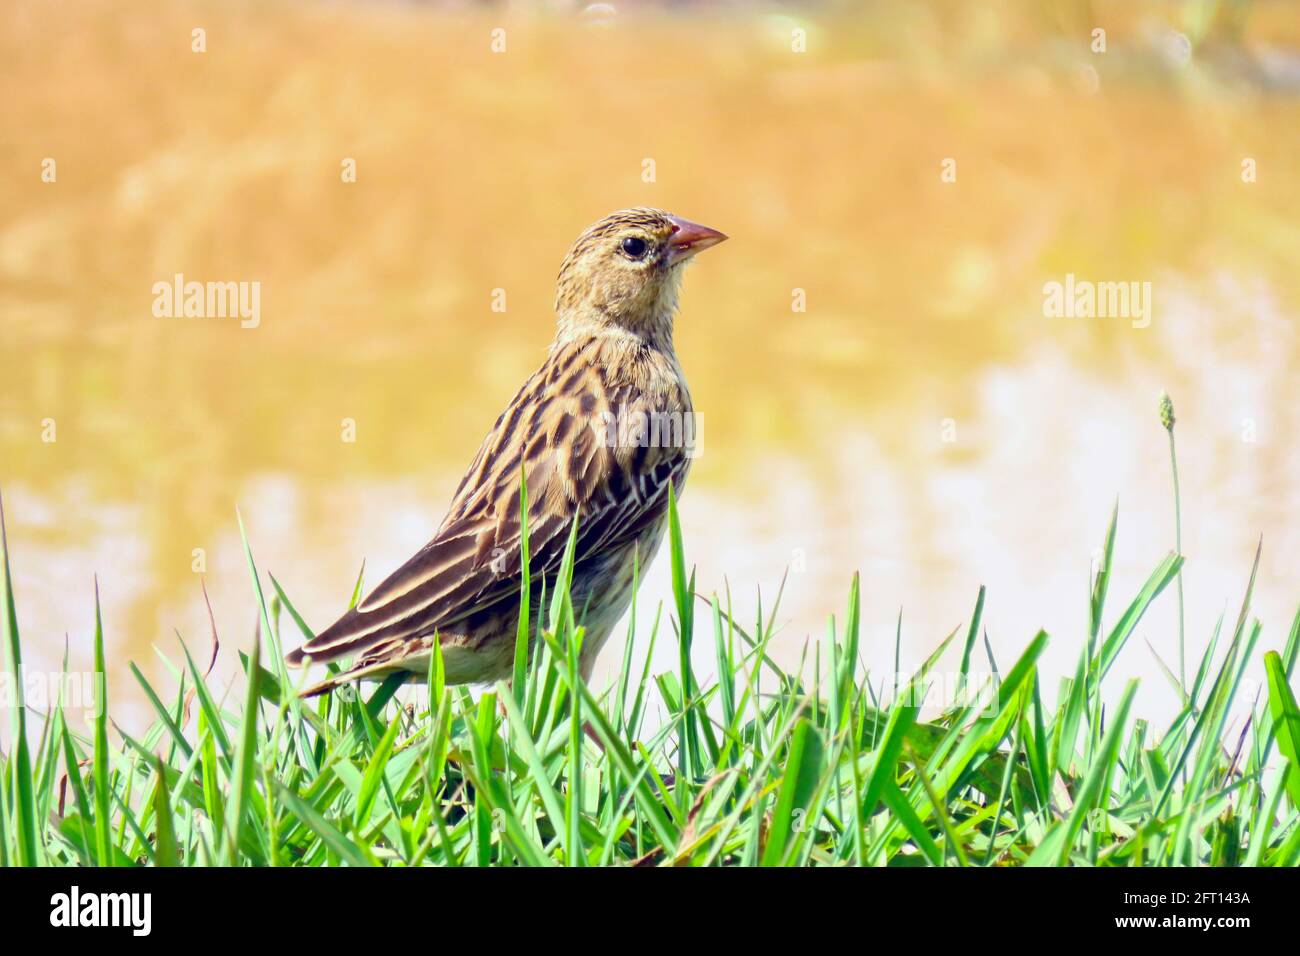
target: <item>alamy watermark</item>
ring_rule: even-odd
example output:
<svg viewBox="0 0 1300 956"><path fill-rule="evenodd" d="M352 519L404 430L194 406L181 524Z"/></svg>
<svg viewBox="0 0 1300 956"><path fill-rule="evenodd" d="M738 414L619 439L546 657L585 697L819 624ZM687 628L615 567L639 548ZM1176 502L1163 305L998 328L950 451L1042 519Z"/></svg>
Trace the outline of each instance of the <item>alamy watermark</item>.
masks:
<svg viewBox="0 0 1300 956"><path fill-rule="evenodd" d="M1050 318L1116 318L1129 319L1133 328L1145 328L1150 325L1152 316L1151 281L1107 281L1099 282L1077 279L1073 273L1068 273L1063 282L1054 280L1043 284L1043 314Z"/></svg>
<svg viewBox="0 0 1300 956"><path fill-rule="evenodd" d="M28 707L40 712L50 713L60 703L65 711L82 711L87 718L99 715L99 709L104 699L103 689L104 675L100 672L73 672L35 671L23 669L20 684L10 672L0 673L0 709L7 709L17 705L20 700Z"/></svg>
<svg viewBox="0 0 1300 956"><path fill-rule="evenodd" d="M920 679L902 672L886 676L886 687L892 683L894 690L887 698L890 704L898 704L945 713L967 710L970 717L993 717L999 712L1001 680L997 673L972 668L964 673L957 671L929 671Z"/></svg>
<svg viewBox="0 0 1300 956"><path fill-rule="evenodd" d="M159 318L239 318L241 328L248 329L257 328L260 324L260 281L186 281L183 274L177 272L171 281L157 281L152 286L153 299L152 314Z"/></svg>
<svg viewBox="0 0 1300 956"><path fill-rule="evenodd" d="M631 409L620 405L617 410L604 410L590 425L604 446L610 448L642 447L683 449L687 457L693 459L703 453L704 422L702 413L674 411L647 411Z"/></svg>
<svg viewBox="0 0 1300 956"><path fill-rule="evenodd" d="M152 894L148 892L122 892L118 893L83 891L74 883L66 893L57 893L51 896L50 926L58 928L126 928L131 930L133 936L140 937L151 935Z"/></svg>

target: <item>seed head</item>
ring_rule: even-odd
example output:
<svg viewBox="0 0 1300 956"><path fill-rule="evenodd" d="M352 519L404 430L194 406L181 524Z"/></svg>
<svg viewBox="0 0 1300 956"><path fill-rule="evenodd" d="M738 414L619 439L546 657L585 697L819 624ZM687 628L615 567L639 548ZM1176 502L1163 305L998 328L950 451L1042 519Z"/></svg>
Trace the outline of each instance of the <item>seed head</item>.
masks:
<svg viewBox="0 0 1300 956"><path fill-rule="evenodd" d="M1167 392L1162 391L1159 400L1159 410L1161 423L1166 430L1172 432L1176 421L1173 407L1171 399Z"/></svg>

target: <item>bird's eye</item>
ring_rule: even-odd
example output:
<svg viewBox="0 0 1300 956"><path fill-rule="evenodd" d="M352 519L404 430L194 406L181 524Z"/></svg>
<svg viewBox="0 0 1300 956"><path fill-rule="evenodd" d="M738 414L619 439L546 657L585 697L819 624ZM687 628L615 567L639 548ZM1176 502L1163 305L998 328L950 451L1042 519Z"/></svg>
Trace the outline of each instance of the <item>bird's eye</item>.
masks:
<svg viewBox="0 0 1300 956"><path fill-rule="evenodd" d="M647 248L647 244L645 240L635 237L629 237L622 240L621 244L621 248L624 254L634 259L638 259L645 255Z"/></svg>

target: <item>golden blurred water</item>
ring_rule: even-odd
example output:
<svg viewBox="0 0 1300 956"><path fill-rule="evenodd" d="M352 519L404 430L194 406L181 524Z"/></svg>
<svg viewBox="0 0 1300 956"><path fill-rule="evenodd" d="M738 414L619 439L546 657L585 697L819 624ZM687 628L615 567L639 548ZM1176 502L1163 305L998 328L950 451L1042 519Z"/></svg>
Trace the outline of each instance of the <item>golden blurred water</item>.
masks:
<svg viewBox="0 0 1300 956"><path fill-rule="evenodd" d="M868 661L888 668L900 606L906 659L915 661L969 615L978 585L988 584L987 631L1003 666L1041 625L1054 635L1045 667L1070 670L1084 630L1088 566L1116 497L1122 510L1113 601L1126 600L1174 541L1167 450L1155 398L1166 387L1178 406L1190 644L1198 653L1224 606L1234 616L1258 534L1266 533L1257 604L1268 646L1281 646L1300 597L1295 316L1300 312L1300 100L1238 70L1237 49L1294 50L1300 29L1277 5L1259 5L1238 47L1209 35L1179 61L1181 20L1116 4L1048 14L1014 3L961 12L943 4L884 4L866 12L620 14L607 24L513 10L457 14L396 5L17 3L7 5L0 41L0 335L0 465L28 664L56 667L67 634L74 668L88 666L93 574L101 576L116 695L132 697L128 659L159 675L151 645L176 658L175 631L201 643L207 627L192 553L203 548L217 622L228 644L245 644L255 616L234 517L240 507L256 554L318 627L341 611L363 557L374 582L425 541L485 430L549 342L554 273L569 242L587 222L624 205L657 205L725 230L733 238L692 266L676 337L707 432L682 509L689 551L706 592L730 586L741 619L752 619L758 585L767 608L787 567L780 652L790 661L840 612L852 570L863 571ZM1093 281L1151 281L1152 323L1044 316L1043 284L1072 274ZM153 317L153 283L187 278L261 283L261 322ZM1139 632L1168 662L1176 659L1172 595ZM1140 639L1120 663L1167 694ZM642 608L668 594L665 569L650 570ZM1107 53L1088 49L1094 20L1110 28ZM807 29L807 53L791 50L792 30ZM505 27L506 52L491 51L492 28ZM206 30L206 53L191 52L193 28ZM494 289L506 290L507 312L491 311ZM41 181L44 159L56 160L57 181ZM1242 160L1255 161L1257 181L1242 182ZM356 421L356 442L341 441L344 419Z"/></svg>

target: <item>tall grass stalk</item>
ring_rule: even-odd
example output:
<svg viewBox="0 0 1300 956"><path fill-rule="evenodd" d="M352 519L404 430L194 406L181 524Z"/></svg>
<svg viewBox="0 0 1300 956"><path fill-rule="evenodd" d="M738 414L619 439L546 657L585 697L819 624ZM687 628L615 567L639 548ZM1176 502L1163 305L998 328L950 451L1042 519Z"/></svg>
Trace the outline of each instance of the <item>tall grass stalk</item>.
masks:
<svg viewBox="0 0 1300 956"><path fill-rule="evenodd" d="M1171 399L1167 393L1161 392L1159 406L1161 423L1167 432L1171 465L1175 518L1175 552L1182 555L1181 526L1181 501L1174 429L1176 420ZM1181 687L1186 688L1184 597L1182 576L1180 571L1176 582L1178 603L1179 673L1179 682Z"/></svg>

